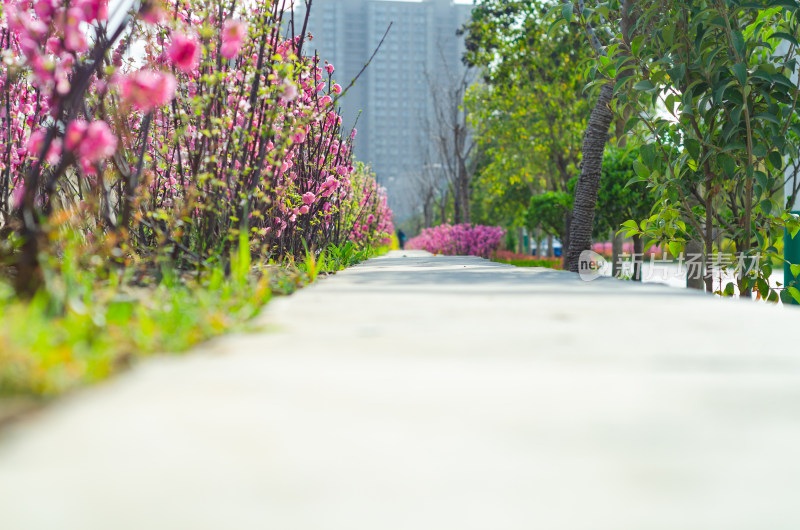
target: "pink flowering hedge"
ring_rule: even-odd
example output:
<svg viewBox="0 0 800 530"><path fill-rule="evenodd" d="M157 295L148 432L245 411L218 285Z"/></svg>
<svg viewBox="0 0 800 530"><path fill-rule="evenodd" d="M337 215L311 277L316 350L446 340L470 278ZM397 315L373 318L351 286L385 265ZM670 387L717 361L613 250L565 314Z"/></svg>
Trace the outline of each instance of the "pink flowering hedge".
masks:
<svg viewBox="0 0 800 530"><path fill-rule="evenodd" d="M253 250L278 259L350 240L365 244L385 240L393 230L385 195L366 169L353 162L352 143L357 131L346 132L336 102L346 90L334 81L334 67L309 54L304 20L289 21L277 2L265 0L243 3L214 0L152 0L134 3L137 9L109 17L107 0L7 0L2 6L0 84L4 98L0 106L0 227L22 243L16 258L21 283L35 282L39 254L54 239L49 235L66 219L83 233L96 252L113 247L115 257L159 252L179 261L201 264L226 255L246 231Z"/></svg>
<svg viewBox="0 0 800 530"><path fill-rule="evenodd" d="M496 252L505 234L504 228L479 225L462 224L454 225L444 224L434 227L424 229L420 235L410 239L405 248L425 250L434 254L455 255L471 255L489 258L492 253Z"/></svg>

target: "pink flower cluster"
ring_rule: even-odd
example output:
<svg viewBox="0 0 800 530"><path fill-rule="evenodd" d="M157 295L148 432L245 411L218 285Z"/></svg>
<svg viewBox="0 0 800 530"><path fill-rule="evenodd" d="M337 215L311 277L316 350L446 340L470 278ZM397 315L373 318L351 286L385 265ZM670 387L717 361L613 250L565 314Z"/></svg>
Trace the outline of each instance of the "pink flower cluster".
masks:
<svg viewBox="0 0 800 530"><path fill-rule="evenodd" d="M192 234L195 240L183 243L198 255L226 248L229 236L243 227L275 256L302 255L304 247L317 247L349 239L365 244L386 240L393 230L385 193L368 173L358 170L351 151L355 133L344 129L336 104L344 89L332 79L334 66L302 54L306 35L283 37L285 26L270 0L256 0L244 7L219 0L157 0L140 2L139 20L116 42L109 33L107 0L5 0L3 60L0 64L0 86L6 99L0 107L0 146L0 170L11 174L0 191L0 213L10 197L22 196L22 176L37 168L44 172L59 168L55 187L40 183L24 190L27 204L42 205L45 211L53 205L84 203L84 190L105 203L93 205L107 226L140 218L171 233ZM150 229L138 233L152 236L138 239L137 244L156 244L164 239ZM136 58L129 52L136 43Z"/></svg>
<svg viewBox="0 0 800 530"><path fill-rule="evenodd" d="M230 19L225 21L222 31L222 44L220 54L225 58L230 59L236 56L243 45L247 34L247 23L237 20Z"/></svg>
<svg viewBox="0 0 800 530"><path fill-rule="evenodd" d="M493 252L496 252L505 234L505 228L480 225L461 224L455 225L444 224L434 227L424 229L421 234L407 241L406 248L424 250L435 254L454 255L469 255L489 258Z"/></svg>
<svg viewBox="0 0 800 530"><path fill-rule="evenodd" d="M393 217L389 207L386 189L379 185L367 167L362 164L358 164L351 178L349 198L349 208L344 208L343 215L345 219L351 226L349 239L362 246L369 245L374 247L389 245L391 241L391 236L394 232Z"/></svg>
<svg viewBox="0 0 800 530"><path fill-rule="evenodd" d="M169 102L174 98L176 89L176 78L170 73L148 70L141 70L123 77L120 82L120 88L123 99L135 108L144 112L148 112Z"/></svg>

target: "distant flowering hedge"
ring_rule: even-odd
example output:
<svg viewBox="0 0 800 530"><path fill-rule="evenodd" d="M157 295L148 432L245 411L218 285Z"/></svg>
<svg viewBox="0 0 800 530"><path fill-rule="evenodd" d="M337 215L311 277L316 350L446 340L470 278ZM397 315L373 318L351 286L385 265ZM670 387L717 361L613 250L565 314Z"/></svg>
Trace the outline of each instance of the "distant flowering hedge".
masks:
<svg viewBox="0 0 800 530"><path fill-rule="evenodd" d="M504 228L479 225L462 224L454 225L444 224L435 227L424 229L420 235L410 239L406 244L406 248L425 250L434 254L457 255L471 255L489 258L491 254L497 250L505 234Z"/></svg>

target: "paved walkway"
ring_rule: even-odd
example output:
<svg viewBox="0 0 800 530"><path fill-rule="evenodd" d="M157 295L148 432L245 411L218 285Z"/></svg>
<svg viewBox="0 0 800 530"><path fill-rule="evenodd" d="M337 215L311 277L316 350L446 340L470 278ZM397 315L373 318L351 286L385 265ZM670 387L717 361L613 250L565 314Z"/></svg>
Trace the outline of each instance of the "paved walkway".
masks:
<svg viewBox="0 0 800 530"><path fill-rule="evenodd" d="M567 273L494 264L475 258L434 257L420 252L391 252L270 305L262 318L270 332L215 340L190 356L153 359L108 383L67 397L0 438L0 528L6 530L740 530L800 529L800 311L603 279L588 284Z"/></svg>

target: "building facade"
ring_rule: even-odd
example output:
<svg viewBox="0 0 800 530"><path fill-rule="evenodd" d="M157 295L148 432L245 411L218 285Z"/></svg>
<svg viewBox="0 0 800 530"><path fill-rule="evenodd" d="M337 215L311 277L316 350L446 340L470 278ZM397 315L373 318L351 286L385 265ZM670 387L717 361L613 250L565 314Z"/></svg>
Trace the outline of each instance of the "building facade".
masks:
<svg viewBox="0 0 800 530"><path fill-rule="evenodd" d="M309 54L315 51L323 62L327 61L335 66L334 77L339 84L347 86L377 49L390 23L391 28L372 62L341 102L345 128L358 127L354 153L358 159L371 164L381 184L389 189L393 209L401 216L408 214L407 199L415 177L431 158L425 156L431 145L429 122L432 112L432 89L447 76L458 77L462 74L463 39L455 33L468 19L473 6L454 3L450 0L397 1L393 0L313 0L308 30L314 37L306 49ZM302 9L295 15L302 21Z"/></svg>

